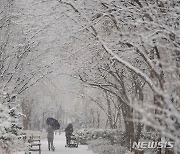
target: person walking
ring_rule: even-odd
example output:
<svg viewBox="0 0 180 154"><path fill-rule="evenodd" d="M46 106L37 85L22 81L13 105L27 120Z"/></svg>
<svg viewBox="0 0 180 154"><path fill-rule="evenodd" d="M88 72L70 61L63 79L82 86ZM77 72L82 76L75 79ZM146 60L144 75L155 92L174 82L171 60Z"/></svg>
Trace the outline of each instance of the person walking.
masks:
<svg viewBox="0 0 180 154"><path fill-rule="evenodd" d="M47 132L48 148L50 150L48 151L53 150L54 152L55 149L54 144L53 146L54 134L54 130L52 126L50 125L48 125Z"/></svg>
<svg viewBox="0 0 180 154"><path fill-rule="evenodd" d="M66 143L67 146L69 146L70 142L70 138L73 132L73 126L70 122L67 127L65 129Z"/></svg>

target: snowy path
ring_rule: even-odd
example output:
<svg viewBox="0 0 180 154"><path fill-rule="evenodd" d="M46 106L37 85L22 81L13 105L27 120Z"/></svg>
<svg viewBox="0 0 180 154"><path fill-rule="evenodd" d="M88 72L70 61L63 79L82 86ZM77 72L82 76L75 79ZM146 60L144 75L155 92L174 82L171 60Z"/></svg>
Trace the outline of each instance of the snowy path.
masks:
<svg viewBox="0 0 180 154"><path fill-rule="evenodd" d="M88 147L84 145L79 145L79 147L77 148L65 148L65 134L63 133L60 134L62 135L55 135L54 141L54 145L56 149L53 153L53 151L49 151L47 147L47 139L42 139L41 142L41 147L42 151L41 154L95 154L90 150L88 150ZM32 152L32 154L38 154L38 152Z"/></svg>
<svg viewBox="0 0 180 154"><path fill-rule="evenodd" d="M94 154L93 152L88 150L88 147L83 145L79 145L79 147L77 148L65 148L65 134L63 133L60 134L62 135L55 135L54 141L54 145L56 149L53 153L53 151L48 151L47 144L47 140L45 139L41 141L42 147L42 154L52 154L50 153L57 154Z"/></svg>

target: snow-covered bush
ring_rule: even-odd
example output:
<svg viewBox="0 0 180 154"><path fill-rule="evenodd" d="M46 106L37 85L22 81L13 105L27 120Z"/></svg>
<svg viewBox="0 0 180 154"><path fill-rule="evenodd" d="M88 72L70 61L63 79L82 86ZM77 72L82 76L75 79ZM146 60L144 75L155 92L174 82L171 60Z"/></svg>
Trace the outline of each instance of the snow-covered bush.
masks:
<svg viewBox="0 0 180 154"><path fill-rule="evenodd" d="M122 132L116 130L104 129L83 129L76 132L77 135L78 133L79 143L85 145L83 144L88 144L88 142L92 140L92 141L97 140L104 140L108 141L108 143L112 145L114 144L118 144L123 145L125 141L125 134L126 133Z"/></svg>
<svg viewBox="0 0 180 154"><path fill-rule="evenodd" d="M142 134L141 132L140 139L145 140L155 140L157 136L157 133L155 132L143 132Z"/></svg>
<svg viewBox="0 0 180 154"><path fill-rule="evenodd" d="M88 142L88 144L89 148L93 150L95 153L102 154L109 154L111 153L116 154L124 154L127 149L118 144L113 144L112 146L111 142L105 139L99 139L95 140L92 140Z"/></svg>
<svg viewBox="0 0 180 154"><path fill-rule="evenodd" d="M20 113L18 110L17 100L16 102L15 99L16 95L9 96L8 93L3 92L4 93L1 93L0 113L0 148L3 153L9 153L16 148L18 148L20 144L21 146L23 141L22 139L21 141L21 128L22 130L20 119L21 114Z"/></svg>

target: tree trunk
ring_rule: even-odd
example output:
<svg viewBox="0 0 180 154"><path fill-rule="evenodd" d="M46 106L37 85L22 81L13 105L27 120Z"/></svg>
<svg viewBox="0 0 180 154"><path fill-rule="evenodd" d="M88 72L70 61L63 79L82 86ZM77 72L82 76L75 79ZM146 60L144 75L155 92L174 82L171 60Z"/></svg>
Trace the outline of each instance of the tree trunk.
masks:
<svg viewBox="0 0 180 154"><path fill-rule="evenodd" d="M110 128L113 129L113 121L112 116L111 105L107 92L105 91L107 103L108 111L108 120Z"/></svg>
<svg viewBox="0 0 180 154"><path fill-rule="evenodd" d="M133 109L125 103L123 103L122 106L122 111L125 123L126 139L126 144L127 148L131 151L132 150L131 147L132 149L132 144L134 141L134 122L132 121L133 117L132 115Z"/></svg>
<svg viewBox="0 0 180 154"><path fill-rule="evenodd" d="M143 126L143 124L142 123L138 123L137 126L136 134L135 139L136 142L138 142L140 138L141 133Z"/></svg>

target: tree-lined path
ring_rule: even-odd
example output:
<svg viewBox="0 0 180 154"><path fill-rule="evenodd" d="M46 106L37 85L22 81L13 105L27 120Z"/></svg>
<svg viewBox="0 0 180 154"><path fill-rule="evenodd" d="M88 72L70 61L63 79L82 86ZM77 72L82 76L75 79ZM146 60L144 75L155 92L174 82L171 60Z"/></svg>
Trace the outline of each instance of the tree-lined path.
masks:
<svg viewBox="0 0 180 154"><path fill-rule="evenodd" d="M174 142L174 149L165 148L166 153L180 153L180 47L180 0L67 0L0 0L0 154L8 154L25 148L24 144L19 139L23 135L21 129L25 131L41 131L47 129L46 119L52 117L59 121L63 130L68 124L72 122L74 130L88 132L87 137L91 145L99 154L111 153L115 154L126 153L121 151L126 148L129 153L133 148L133 144L141 141L158 143L162 141L166 147L168 141ZM55 138L56 153L91 153L85 145L78 148L64 148L65 137L63 133ZM42 139L42 154L53 153L48 151L46 139ZM163 153L156 143L150 153L155 154Z"/></svg>

